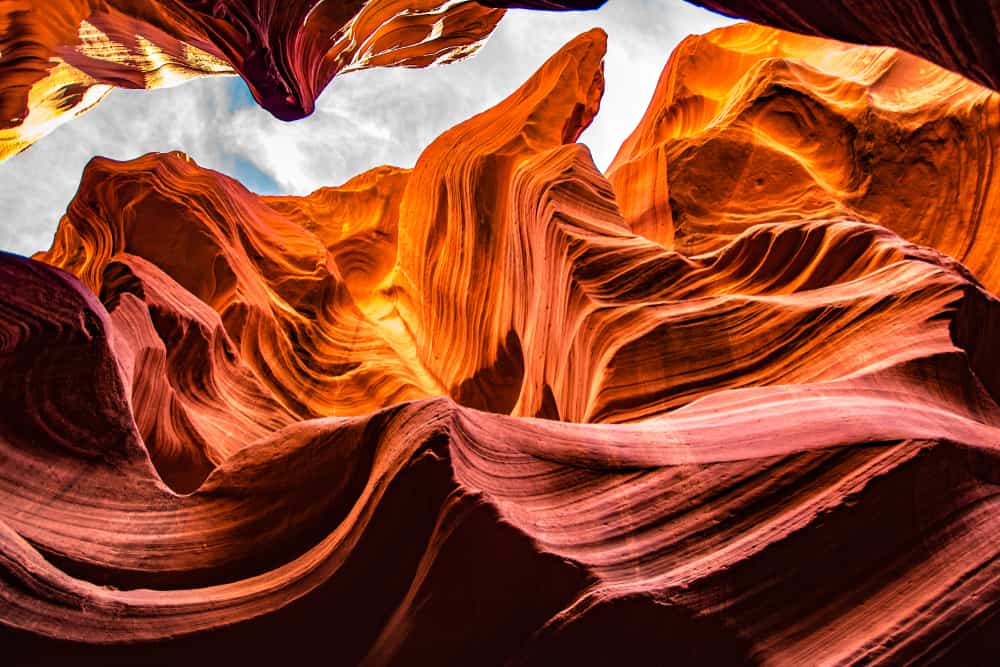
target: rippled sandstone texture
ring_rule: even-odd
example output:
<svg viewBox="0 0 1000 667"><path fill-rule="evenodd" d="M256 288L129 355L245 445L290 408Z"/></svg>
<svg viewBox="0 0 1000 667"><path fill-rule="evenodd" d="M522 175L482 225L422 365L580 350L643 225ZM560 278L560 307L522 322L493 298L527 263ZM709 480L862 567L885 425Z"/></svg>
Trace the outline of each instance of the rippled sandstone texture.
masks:
<svg viewBox="0 0 1000 667"><path fill-rule="evenodd" d="M377 66L425 67L470 55L492 31L504 13L470 1L405 0L0 0L0 160L19 152L61 124L88 110L114 87L149 88L175 84L196 76L239 73L259 104L279 118L290 121L310 114L320 93L337 73Z"/></svg>
<svg viewBox="0 0 1000 667"><path fill-rule="evenodd" d="M963 262L992 290L1000 289L1000 266L994 260L1000 236L993 220L1000 216L1000 191L994 168L1000 149L1000 95L902 51L856 46L783 32L748 23L683 40L673 53L661 77L648 111L607 170L625 217L635 231L688 254L713 250L756 224L846 216L887 227L910 241L933 247Z"/></svg>
<svg viewBox="0 0 1000 667"><path fill-rule="evenodd" d="M1000 571L1000 373L995 350L1000 304L968 269L937 250L894 234L890 221L816 186L798 209L763 187L750 221L725 218L759 172L810 182L776 157L810 163L809 179L856 171L851 152L823 135L846 95L876 96L878 83L837 79L864 50L874 71L901 59L897 53L818 42L834 72L815 75L799 63L798 89L770 84L790 63L770 55L804 38L739 26L686 42L672 60L649 112L605 178L577 138L597 112L603 86L604 34L590 31L570 43L506 101L441 135L410 170L383 167L305 197L260 197L178 153L91 162L50 250L32 260L0 255L0 455L0 644L9 655L82 664L303 663L320 654L342 664L677 664L974 662L996 650ZM868 111L903 128L939 122L983 138L995 125L971 126L970 106L925 97L921 105ZM957 217L911 210L927 239L984 234ZM696 161L718 136L763 160L750 171L738 161ZM702 186L681 188L669 163L685 159ZM935 68L914 81L945 83L951 75ZM699 244L681 240L698 213ZM888 172L903 197L908 171ZM639 178L663 187L642 200ZM811 141L831 147L825 162Z"/></svg>

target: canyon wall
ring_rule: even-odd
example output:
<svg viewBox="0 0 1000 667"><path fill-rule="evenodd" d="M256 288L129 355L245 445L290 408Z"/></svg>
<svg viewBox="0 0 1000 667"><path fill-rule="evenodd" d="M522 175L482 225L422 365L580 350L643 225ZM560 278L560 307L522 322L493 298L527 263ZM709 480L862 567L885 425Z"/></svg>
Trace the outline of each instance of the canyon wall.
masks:
<svg viewBox="0 0 1000 667"><path fill-rule="evenodd" d="M339 664L740 664L974 662L996 650L1000 600L1000 364L994 344L1000 324L996 269L990 262L996 203L991 162L998 130L997 93L894 49L855 46L740 24L682 42L667 65L649 109L605 175L578 139L600 109L606 36L597 29L570 41L504 102L440 135L410 170L384 166L303 197L262 197L178 152L90 162L49 250L30 259L0 254L0 620L1 650L36 663L134 664L307 662L320 654Z"/></svg>

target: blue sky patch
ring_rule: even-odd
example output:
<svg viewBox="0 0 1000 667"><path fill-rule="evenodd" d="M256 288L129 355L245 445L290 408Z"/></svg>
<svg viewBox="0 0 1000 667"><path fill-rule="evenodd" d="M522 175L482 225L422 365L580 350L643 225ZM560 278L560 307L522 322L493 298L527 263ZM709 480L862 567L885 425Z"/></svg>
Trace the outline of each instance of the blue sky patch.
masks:
<svg viewBox="0 0 1000 667"><path fill-rule="evenodd" d="M260 169L253 163L245 158L233 155L232 160L232 168L228 171L230 175L239 181L250 190L258 194L269 195L282 194L280 186L275 180Z"/></svg>
<svg viewBox="0 0 1000 667"><path fill-rule="evenodd" d="M229 111L233 112L241 108L255 106L256 103L245 81L237 75L229 78L227 84L229 103Z"/></svg>

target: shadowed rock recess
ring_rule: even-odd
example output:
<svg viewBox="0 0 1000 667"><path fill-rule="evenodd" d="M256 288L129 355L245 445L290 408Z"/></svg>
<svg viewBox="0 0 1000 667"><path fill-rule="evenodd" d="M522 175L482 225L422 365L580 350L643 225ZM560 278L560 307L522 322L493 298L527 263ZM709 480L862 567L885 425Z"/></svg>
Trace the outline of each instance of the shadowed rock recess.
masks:
<svg viewBox="0 0 1000 667"><path fill-rule="evenodd" d="M577 139L599 110L606 36L593 30L571 41L504 102L440 135L410 170L384 166L303 197L263 197L177 152L91 162L48 250L32 259L0 255L0 652L16 664L331 664L406 665L981 663L1000 647L1000 375L995 222L1000 206L992 168L1000 127L997 94L945 69L892 49L848 45L747 24L685 39L667 64L649 109L605 175Z"/></svg>

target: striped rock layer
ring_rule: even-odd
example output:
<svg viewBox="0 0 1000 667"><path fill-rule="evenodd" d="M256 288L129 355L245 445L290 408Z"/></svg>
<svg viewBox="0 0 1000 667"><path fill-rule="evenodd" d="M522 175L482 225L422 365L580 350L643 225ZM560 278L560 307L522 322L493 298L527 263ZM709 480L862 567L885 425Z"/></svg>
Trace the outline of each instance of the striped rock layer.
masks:
<svg viewBox="0 0 1000 667"><path fill-rule="evenodd" d="M893 50L849 46L739 25L684 42L670 61L648 112L605 176L577 140L599 109L605 36L596 30L572 40L507 100L438 137L410 170L382 167L304 197L263 197L177 153L92 161L48 251L31 259L0 255L0 642L6 654L42 664L304 663L322 655L339 664L647 664L973 663L996 650L1000 601L1000 366L995 349L1000 313L986 256L991 240L991 138L997 134L995 94Z"/></svg>
<svg viewBox="0 0 1000 667"><path fill-rule="evenodd" d="M624 215L635 231L688 254L713 250L756 224L845 216L886 227L907 239L939 250L963 262L992 290L1000 289L1000 266L993 261L993 249L1000 240L991 220L1000 215L1000 195L993 163L1000 155L1000 95L902 51L857 46L783 32L749 23L685 39L673 53L659 81L650 107L607 171Z"/></svg>

